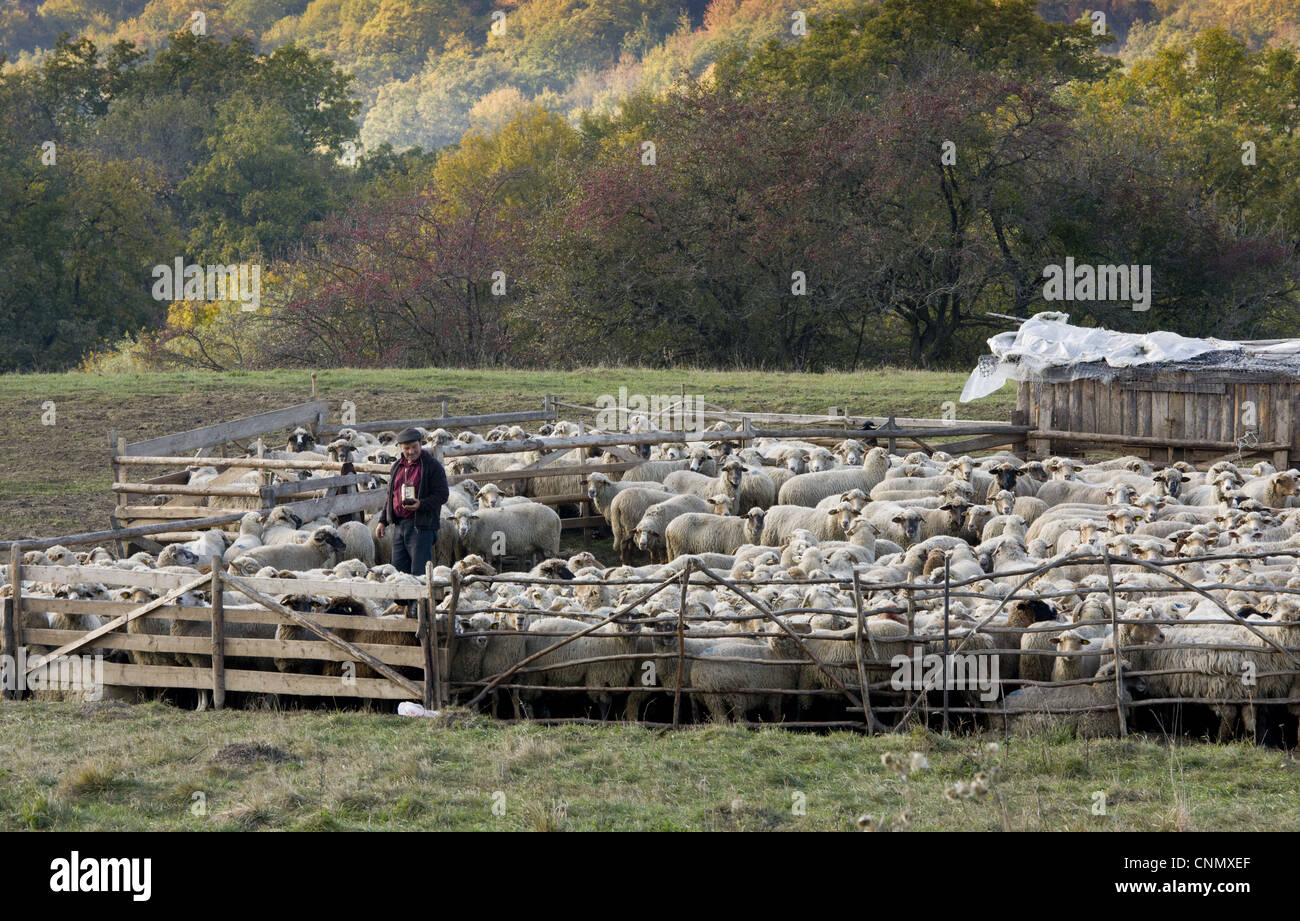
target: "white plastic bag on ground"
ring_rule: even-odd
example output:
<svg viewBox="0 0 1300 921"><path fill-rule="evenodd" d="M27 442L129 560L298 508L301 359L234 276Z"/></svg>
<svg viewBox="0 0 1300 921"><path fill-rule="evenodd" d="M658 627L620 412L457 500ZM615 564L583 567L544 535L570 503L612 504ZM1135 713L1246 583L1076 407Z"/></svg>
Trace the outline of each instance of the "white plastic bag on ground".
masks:
<svg viewBox="0 0 1300 921"><path fill-rule="evenodd" d="M429 710L414 702L407 701L403 701L398 704L397 712L399 715L432 718L440 717L440 711L436 710Z"/></svg>

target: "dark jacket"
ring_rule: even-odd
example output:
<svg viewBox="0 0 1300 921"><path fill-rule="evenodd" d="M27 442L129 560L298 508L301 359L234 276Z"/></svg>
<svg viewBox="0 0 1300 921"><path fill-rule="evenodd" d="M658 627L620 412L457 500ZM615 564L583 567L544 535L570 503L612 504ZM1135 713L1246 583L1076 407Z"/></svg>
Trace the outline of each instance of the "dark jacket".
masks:
<svg viewBox="0 0 1300 921"><path fill-rule="evenodd" d="M444 467L426 450L422 449L420 455L421 475L416 494L419 504L415 512L415 527L422 529L439 529L441 509L449 497L449 489ZM380 521L386 525L392 525L393 481L403 460L399 457L390 470L389 481L386 491L386 501L380 513Z"/></svg>

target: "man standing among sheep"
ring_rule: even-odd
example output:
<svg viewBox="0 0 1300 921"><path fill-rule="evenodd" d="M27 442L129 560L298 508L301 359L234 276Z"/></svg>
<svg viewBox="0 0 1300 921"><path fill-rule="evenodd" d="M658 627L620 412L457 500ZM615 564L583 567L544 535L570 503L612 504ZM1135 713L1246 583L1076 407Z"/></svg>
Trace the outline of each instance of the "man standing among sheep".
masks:
<svg viewBox="0 0 1300 921"><path fill-rule="evenodd" d="M416 575L424 574L427 563L431 560L433 545L438 535L441 508L448 499L449 491L445 470L439 461L421 447L419 430L407 427L398 434L398 442L403 455L391 468L385 503L380 513L376 536L382 539L390 523L394 527L392 538L392 563L400 571Z"/></svg>

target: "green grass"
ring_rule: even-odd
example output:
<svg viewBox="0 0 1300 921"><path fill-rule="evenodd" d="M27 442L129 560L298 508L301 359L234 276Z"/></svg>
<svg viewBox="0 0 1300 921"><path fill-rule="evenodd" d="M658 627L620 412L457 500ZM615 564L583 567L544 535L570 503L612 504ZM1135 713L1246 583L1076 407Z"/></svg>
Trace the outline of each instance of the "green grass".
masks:
<svg viewBox="0 0 1300 921"><path fill-rule="evenodd" d="M507 726L459 712L448 722L403 718L384 712L225 711L194 714L155 703L133 707L28 701L0 704L0 735L13 741L0 770L0 829L117 830L283 829L316 830L851 830L864 813L897 825L906 811L908 830L1300 830L1299 766L1289 754L1242 744L1170 746L1156 740L998 739L998 752L986 748L994 736L946 738L917 730L903 736L870 738L852 733L815 734L709 726L666 732L627 726ZM954 801L944 798L945 787L997 768L989 795ZM930 767L905 780L881 764L883 753L924 752ZM1104 795L1105 815L1093 812Z"/></svg>
<svg viewBox="0 0 1300 921"><path fill-rule="evenodd" d="M616 394L621 385L638 394L678 394L681 387L729 409L824 413L830 405L847 406L851 413L938 417L945 400L957 401L967 374L884 368L850 374L834 372L818 374L621 367L595 367L570 371L426 369L328 370L318 372L318 392L336 406L346 398L358 403L358 419L368 417L358 399L397 391L434 405L446 398L454 411L470 413L534 407L548 391L568 401L590 405L599 394ZM118 398L199 391L223 394L260 391L298 394L303 400L310 396L310 375L308 371L280 370L260 372L186 372L107 376L81 373L0 375L0 400L35 401L34 412L42 401L96 394ZM1015 402L1011 386L975 404L957 407L959 417L1005 420ZM382 406L375 405L368 418L385 418Z"/></svg>

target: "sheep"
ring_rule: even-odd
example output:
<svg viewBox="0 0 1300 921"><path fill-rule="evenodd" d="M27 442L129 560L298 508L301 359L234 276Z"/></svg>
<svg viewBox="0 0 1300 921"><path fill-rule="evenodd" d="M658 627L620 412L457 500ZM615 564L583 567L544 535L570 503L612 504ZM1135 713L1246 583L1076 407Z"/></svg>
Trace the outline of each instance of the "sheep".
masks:
<svg viewBox="0 0 1300 921"><path fill-rule="evenodd" d="M636 546L643 551L649 552L652 560L667 562L665 537L665 533L669 523L675 518L688 513L705 513L709 511L709 505L705 500L692 493L679 495L650 505L635 526L634 535ZM625 494L620 494L615 501L616 506Z"/></svg>
<svg viewBox="0 0 1300 921"><path fill-rule="evenodd" d="M744 472L740 487L739 501L736 514L744 516L752 509L766 509L775 504L778 485L765 471L752 470Z"/></svg>
<svg viewBox="0 0 1300 921"><path fill-rule="evenodd" d="M316 444L314 437L308 429L300 426L292 430L285 448L285 452L290 453L315 452Z"/></svg>
<svg viewBox="0 0 1300 921"><path fill-rule="evenodd" d="M614 493L606 510L602 512L610 524L613 534L614 546L622 563L629 563L635 550L635 534L637 526L649 508L670 498L671 494L660 484L635 481L633 487Z"/></svg>
<svg viewBox="0 0 1300 921"><path fill-rule="evenodd" d="M226 549L226 543L222 531L213 529L201 532L197 538L179 545L193 553L200 559L201 571L207 571L213 557L223 557Z"/></svg>
<svg viewBox="0 0 1300 921"><path fill-rule="evenodd" d="M1297 475L1291 471L1285 471L1266 477L1252 480L1241 486L1241 491L1247 498L1252 499L1272 508L1284 508L1288 506L1288 498L1297 494Z"/></svg>
<svg viewBox="0 0 1300 921"><path fill-rule="evenodd" d="M466 619L458 619L458 635L462 632L459 620L464 620L463 629L464 634L479 633L488 635L474 638L474 643L458 644L455 652L459 654L461 645L469 646L478 651L472 673L458 675L452 679L459 682L470 682L489 679L501 674L528 656L527 646L528 638L520 632L503 628L501 614L477 613ZM518 690L512 688L509 692L517 719L523 714ZM491 693L490 711L494 717L498 714L500 692L495 689Z"/></svg>
<svg viewBox="0 0 1300 921"><path fill-rule="evenodd" d="M797 643L772 623L775 632L771 633L766 642L724 639L702 651L692 667L691 678L700 698L700 703L714 721L727 722L735 715L744 716L756 709L775 723L781 719L781 694L752 695L741 693L744 688L779 690L794 688L798 666L764 663L805 658ZM811 632L808 624L789 624L790 630L797 633ZM736 660L761 660L756 662Z"/></svg>
<svg viewBox="0 0 1300 921"><path fill-rule="evenodd" d="M663 486L652 481L627 481L613 482L604 473L594 472L587 477L587 495L594 503L599 513L612 524L611 506L615 497L620 493L632 489L651 489L662 494L660 502L670 490Z"/></svg>
<svg viewBox="0 0 1300 921"><path fill-rule="evenodd" d="M659 623L650 624L652 631L646 638L650 643L649 652L656 664L654 671L660 687L674 692L678 686L678 636L676 630L676 617L662 619ZM683 637L684 643L681 661L682 678L681 687L696 688L692 672L696 658L720 642L719 634L711 632L707 626L703 627L685 623L683 628L689 635ZM691 710L692 718L698 718L699 704L697 695L691 694L682 698Z"/></svg>
<svg viewBox="0 0 1300 921"><path fill-rule="evenodd" d="M636 652L641 625L630 623L607 623L596 630L536 659L531 665L536 668L550 667L549 671L533 672L531 680L537 684L554 687L586 686L587 695L598 706L601 720L607 719L611 709L612 697L609 691L596 689L629 687L638 665L634 658L623 658L573 665L568 662L617 656L630 656ZM562 641L563 637L543 634L574 634L587 628L582 623L561 617L543 617L529 624L526 640L526 656L532 656ZM532 691L522 695L530 702L538 700L538 692Z"/></svg>
<svg viewBox="0 0 1300 921"><path fill-rule="evenodd" d="M666 528L664 533L667 555L670 560L685 554L716 553L733 554L736 549L745 543L759 544L764 527L764 511L760 508L753 508L744 517L693 513L686 514L673 519Z"/></svg>
<svg viewBox="0 0 1300 921"><path fill-rule="evenodd" d="M274 509L268 514L262 534L262 545L271 545L293 542L303 523L302 519L285 507L281 506Z"/></svg>
<svg viewBox="0 0 1300 921"><path fill-rule="evenodd" d="M453 517L454 527L461 546L468 552L491 558L504 556L523 557L552 557L558 554L561 526L559 515L552 509L537 502L494 509L482 509L472 512L463 509L457 510Z"/></svg>
<svg viewBox="0 0 1300 921"><path fill-rule="evenodd" d="M232 562L232 566L241 559L250 559L262 566L268 566L291 571L303 571L331 566L338 561L336 556L346 550L347 546L336 529L329 527L319 527L312 532L309 540L302 544L269 544L254 548Z"/></svg>
<svg viewBox="0 0 1300 921"><path fill-rule="evenodd" d="M777 500L779 505L798 505L813 507L822 499L830 495L853 489L860 489L869 494L883 480L888 469L888 455L885 450L877 447L868 451L861 468L842 468L823 472L801 474L790 479L779 490Z"/></svg>
<svg viewBox="0 0 1300 921"><path fill-rule="evenodd" d="M1252 738L1256 729L1254 707L1251 703L1230 703L1226 701L1289 695L1291 675L1281 680L1268 673L1294 669L1294 663L1267 645L1247 627L1235 621L1214 623L1184 623L1163 628L1165 641L1142 651L1146 669L1152 672L1147 679L1148 692L1155 698L1201 698L1222 701L1209 706L1220 719L1218 731L1221 740L1233 734L1239 716ZM1295 621L1295 608L1282 612L1284 629L1268 632L1267 636L1282 647L1293 648L1300 645L1300 622ZM1243 677L1252 674L1261 675L1256 684L1249 684ZM1216 646L1233 648L1195 648Z"/></svg>
<svg viewBox="0 0 1300 921"><path fill-rule="evenodd" d="M345 545L339 556L340 560L358 560L368 568L374 566L376 562L376 550L374 538L368 527L363 522L351 521L339 525L337 529L338 535Z"/></svg>
<svg viewBox="0 0 1300 921"><path fill-rule="evenodd" d="M1074 654L1081 652L1091 641L1076 630L1068 630L1051 638L1050 642L1058 648L1058 652L1070 655L1056 658L1052 666L1051 680L1058 683L1091 677L1096 671L1088 668L1088 657Z"/></svg>
<svg viewBox="0 0 1300 921"><path fill-rule="evenodd" d="M1046 682L1051 680L1055 659L1047 654L1054 644L1053 640L1069 626L1059 611L1046 601L1015 602L1034 619L1021 635L1019 644L1021 652L1018 662L1018 671L1021 678L1028 681Z"/></svg>
<svg viewBox="0 0 1300 921"><path fill-rule="evenodd" d="M1021 736L1036 735L1064 725L1075 737L1084 738L1116 737L1120 734L1115 692L1114 663L1106 663L1097 673L1094 683L1055 687L1030 686L1020 689L1004 697L1008 731ZM1120 705L1127 709L1136 695L1148 690L1148 681L1140 676L1130 677L1126 676L1121 686ZM1122 663L1126 673L1130 667L1127 663Z"/></svg>
<svg viewBox="0 0 1300 921"><path fill-rule="evenodd" d="M497 484L489 483L475 491L474 495L477 505L470 508L499 508L509 505L527 504L533 500L522 496L506 496Z"/></svg>
<svg viewBox="0 0 1300 921"><path fill-rule="evenodd" d="M624 472L620 482L654 482L663 483L667 476L675 472L690 470L708 476L712 475L709 469L705 469L706 464L705 460L700 459L698 469L692 466L693 461L689 459L670 461L646 461L631 469ZM707 462L707 466L711 468L714 463L711 458Z"/></svg>
<svg viewBox="0 0 1300 921"><path fill-rule="evenodd" d="M254 511L250 511L244 515L240 522L239 536L227 547L222 556L222 564L227 564L237 556L262 545L263 521L263 513Z"/></svg>
<svg viewBox="0 0 1300 921"><path fill-rule="evenodd" d="M828 669L830 676L811 662L799 666L798 688L812 688L835 689L835 678L843 685L859 689L857 663L859 652L855 645L857 625L843 627L815 628L802 640L808 651ZM867 683L888 681L894 670L893 657L908 654L908 626L900 614L883 613L866 618L861 652ZM807 706L812 697L800 696L800 706Z"/></svg>
<svg viewBox="0 0 1300 921"><path fill-rule="evenodd" d="M1078 481L1053 481L1045 484L1036 492L1036 497L1050 507L1067 503L1095 505L1108 504L1121 504L1131 502L1138 494L1138 490L1130 484L1097 484Z"/></svg>
<svg viewBox="0 0 1300 921"><path fill-rule="evenodd" d="M851 507L845 504L833 509L819 509L796 505L782 505L773 506L767 510L764 520L762 544L768 546L780 546L798 529L807 529L816 540L845 540L844 523L853 516Z"/></svg>
<svg viewBox="0 0 1300 921"><path fill-rule="evenodd" d="M708 477L689 471L677 471L664 478L664 485L671 490L680 494L694 494L706 500L717 494L724 494L730 496L732 501L729 511L733 514L739 514L740 493L744 474L744 466L738 459L730 458L722 465L717 477Z"/></svg>
<svg viewBox="0 0 1300 921"><path fill-rule="evenodd" d="M899 506L892 503L874 503L868 507L865 517L875 529L879 539L891 541L901 547L909 547L921 539L921 534L925 521L920 509Z"/></svg>

